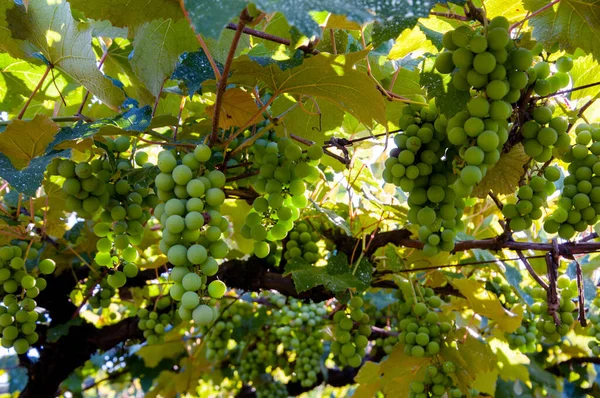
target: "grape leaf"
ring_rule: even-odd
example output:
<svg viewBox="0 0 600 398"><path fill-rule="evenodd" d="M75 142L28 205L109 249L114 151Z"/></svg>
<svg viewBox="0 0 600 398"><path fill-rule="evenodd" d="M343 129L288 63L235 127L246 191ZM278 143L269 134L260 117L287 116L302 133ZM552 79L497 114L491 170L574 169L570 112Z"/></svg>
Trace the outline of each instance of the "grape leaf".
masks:
<svg viewBox="0 0 600 398"><path fill-rule="evenodd" d="M286 264L285 273L291 275L297 291L302 292L310 289L316 286L322 285L331 291L335 293L352 288L362 291L369 287L372 271L372 265L365 259L359 264L355 275L352 274L352 270L345 254L341 253L331 257L326 267L317 267L312 265L301 259L292 260Z"/></svg>
<svg viewBox="0 0 600 398"><path fill-rule="evenodd" d="M70 149L59 151L53 151L41 156L32 159L28 166L21 170L17 170L11 163L10 159L2 153L0 153L0 176L4 179L17 191L31 196L35 196L37 190L41 185L46 168L53 158L58 157L69 158L71 153Z"/></svg>
<svg viewBox="0 0 600 398"><path fill-rule="evenodd" d="M449 341L457 341L456 346L447 345L442 348L439 355L446 361L451 361L456 365L457 371L451 376L458 381L458 385L465 394L475 383L482 387L482 391L493 394L498 374L496 357L487 343L477 338L468 329L453 331L454 337L449 337Z"/></svg>
<svg viewBox="0 0 600 398"><path fill-rule="evenodd" d="M328 100L334 103L340 108L356 117L367 126L372 126L374 120L380 123L385 123L385 107L383 97L375 87L372 80L366 75L352 68L355 63L366 55L366 51L344 55L334 55L322 53L306 60L300 66L282 71L279 66L272 64L264 67L246 56L239 57L232 65L232 76L229 81L253 86L259 81L270 87L274 91L274 95L285 93L300 95L308 95Z"/></svg>
<svg viewBox="0 0 600 398"><path fill-rule="evenodd" d="M160 19L152 21L141 26L136 33L133 46L134 50L131 65L138 78L143 82L155 97L159 94L166 78L174 72L180 55L187 51L195 51L198 47L197 39L186 20L180 20L176 22L171 19Z"/></svg>
<svg viewBox="0 0 600 398"><path fill-rule="evenodd" d="M165 342L157 345L147 345L139 349L136 353L136 355L142 358L146 366L151 368L155 367L164 359L172 359L176 358L184 352L186 347L184 342L181 340L181 336L177 335L173 335L173 333L169 333L165 338ZM179 332L178 330L174 329L175 331Z"/></svg>
<svg viewBox="0 0 600 398"><path fill-rule="evenodd" d="M101 73L97 68L96 59L91 43L92 39L92 27L90 23L78 22L73 19L69 3L48 2L44 0L32 0L26 13L21 9L16 9L9 15L14 24L13 35L28 40L41 52L48 62L62 70L76 80L108 106L115 108L121 105L125 98L123 92Z"/></svg>
<svg viewBox="0 0 600 398"><path fill-rule="evenodd" d="M512 332L518 328L521 324L522 314L518 314L507 310L502 306L496 295L486 290L484 284L477 281L466 279L452 279L451 284L466 298L474 312L486 317L496 322L500 329L507 332Z"/></svg>
<svg viewBox="0 0 600 398"><path fill-rule="evenodd" d="M479 184L473 190L472 196L480 198L485 198L490 191L499 194L509 195L515 192L519 182L525 171L522 167L531 159L525 154L522 144L517 144L507 153L502 154L497 164L488 170L485 176Z"/></svg>
<svg viewBox="0 0 600 398"><path fill-rule="evenodd" d="M580 57L574 60L573 68L570 72L572 80L573 87L578 87L597 82L600 74L600 66L595 61L592 55L588 55L583 57ZM569 97L573 100L575 100L594 97L600 93L600 86L594 86L571 92Z"/></svg>
<svg viewBox="0 0 600 398"><path fill-rule="evenodd" d="M219 115L219 126L225 130L233 126L240 126L256 121L263 116L258 112L258 107L253 97L250 93L239 88L228 89L224 94L221 105L221 111ZM214 105L210 105L205 108L206 113L212 118L214 114Z"/></svg>
<svg viewBox="0 0 600 398"><path fill-rule="evenodd" d="M47 152L62 144L66 146L68 141L75 141L75 143L84 139L91 138L102 129L102 134L112 135L117 129L117 133L128 132L138 132L143 131L150 126L152 109L149 105L141 108L134 108L113 118L109 118L99 119L90 123L84 123L80 122L71 127L63 127L54 138L54 139L48 146Z"/></svg>
<svg viewBox="0 0 600 398"><path fill-rule="evenodd" d="M410 385L413 380L421 380L428 365L432 364L433 358L425 357L421 358L405 355L403 344L396 344L391 354L379 363L367 362L359 371L355 379L358 384L353 396L362 397L374 397L378 391L383 392L384 396L395 397L406 397L410 396Z"/></svg>
<svg viewBox="0 0 600 398"><path fill-rule="evenodd" d="M170 78L176 80L181 80L187 89L187 93L191 96L196 93L202 94L201 85L205 80L215 79L214 72L203 50L195 52L181 54L181 61ZM217 62L217 66L222 73L223 66Z"/></svg>
<svg viewBox="0 0 600 398"><path fill-rule="evenodd" d="M593 0L562 0L553 6L532 17L528 22L533 28L533 37L544 45L546 49L551 49L557 42L560 49L572 53L578 48L592 54L596 60L600 58L600 2ZM527 10L534 12L549 4L546 0L524 0L524 5Z"/></svg>
<svg viewBox="0 0 600 398"><path fill-rule="evenodd" d="M499 0L486 0L485 4L486 16L491 19L498 16L502 16L506 17L509 21L514 22L518 21L525 17L527 11L523 5L523 2L520 0L511 1Z"/></svg>
<svg viewBox="0 0 600 398"><path fill-rule="evenodd" d="M392 91L396 94L407 97L411 97L415 95L423 95L424 93L423 89L419 83L419 79L420 79L418 70L412 70L405 68L400 68L395 81Z"/></svg>
<svg viewBox="0 0 600 398"><path fill-rule="evenodd" d="M67 335L71 326L79 326L83 324L83 318L75 318L63 324L58 325L48 329L47 336L47 342L52 343L58 341L62 337Z"/></svg>
<svg viewBox="0 0 600 398"><path fill-rule="evenodd" d="M412 53L413 58L426 52L436 52L436 49L432 43L418 26L417 26L412 29L405 29L396 39L393 46L388 55L388 59L395 60L401 59Z"/></svg>
<svg viewBox="0 0 600 398"><path fill-rule="evenodd" d="M108 20L113 26L120 27L128 27L132 35L138 27L143 24L159 18L176 20L185 18L178 0L107 0L103 1L73 0L68 0L72 7L84 13L86 17L98 20Z"/></svg>
<svg viewBox="0 0 600 398"><path fill-rule="evenodd" d="M14 167L18 169L22 169L30 164L31 160L40 155L44 154L48 145L53 139L60 127L49 118L43 115L38 115L32 121L14 120L9 124L4 132L0 136L0 152L9 158Z"/></svg>
<svg viewBox="0 0 600 398"><path fill-rule="evenodd" d="M432 72L423 72L420 77L420 82L427 91L427 98L431 99L435 98L437 106L441 113L449 117L457 113L466 109L466 105L470 98L469 92L464 91L460 91L455 88L453 84L450 84L450 75L442 77L440 74Z"/></svg>
<svg viewBox="0 0 600 398"><path fill-rule="evenodd" d="M279 96L274 102L270 109L273 115L284 115L275 128L278 135L281 136L291 133L322 145L326 138L339 128L342 124L344 116L344 112L333 103L322 99L315 99L307 97L297 100L302 102L301 106L291 98L287 96Z"/></svg>
<svg viewBox="0 0 600 398"><path fill-rule="evenodd" d="M0 4L0 52L5 52L16 58L26 58L26 53L22 48L23 44L21 40L13 38L7 18L7 12L13 9L16 5L14 1L2 1Z"/></svg>

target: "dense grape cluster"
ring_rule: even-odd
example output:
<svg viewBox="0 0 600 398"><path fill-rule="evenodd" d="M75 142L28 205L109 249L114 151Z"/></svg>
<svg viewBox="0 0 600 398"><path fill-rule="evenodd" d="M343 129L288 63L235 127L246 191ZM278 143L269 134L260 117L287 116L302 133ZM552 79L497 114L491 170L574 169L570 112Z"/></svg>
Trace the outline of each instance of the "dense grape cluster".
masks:
<svg viewBox="0 0 600 398"><path fill-rule="evenodd" d="M562 117L552 117L553 113L553 107L549 106L541 106L532 109L533 120L526 121L521 128L521 133L524 139L523 144L525 153L536 161L542 163L549 161L552 157L554 153L561 153L569 149L570 143L570 138L567 133L568 123L566 119Z"/></svg>
<svg viewBox="0 0 600 398"><path fill-rule="evenodd" d="M514 332L510 333L505 333L505 336L509 344L509 347L513 350L518 350L524 353L530 353L536 351L536 343L538 331L534 323L524 321Z"/></svg>
<svg viewBox="0 0 600 398"><path fill-rule="evenodd" d="M341 310L335 313L333 320L336 323L334 333L334 340L331 345L331 351L341 364L350 366L355 368L360 366L364 357L368 343L368 338L371 333L370 318L368 314L364 313L362 309L364 302L360 296L354 296L349 302L345 311Z"/></svg>
<svg viewBox="0 0 600 398"><path fill-rule="evenodd" d="M47 259L40 261L37 267L33 272L26 269L23 250L18 246L2 246L0 250L0 295L2 299L0 306L0 344L5 348L14 348L18 354L25 354L29 349L30 345L36 343L38 339L36 328L39 315L35 310L37 305L35 299L46 286L46 281L41 275L53 274L56 266L53 260Z"/></svg>
<svg viewBox="0 0 600 398"><path fill-rule="evenodd" d="M557 181L560 176L560 171L555 166L550 166L545 169L544 177L536 175L530 177L528 183L520 187L517 192L517 196L518 200L516 204L508 203L504 205L502 211L504 216L510 220L509 226L514 231L522 231L530 228L533 220L539 220L543 215L542 208L546 206L546 201L549 195L555 192L556 188L553 181Z"/></svg>
<svg viewBox="0 0 600 398"><path fill-rule="evenodd" d="M588 335L594 339L588 342L588 346L592 352L592 354L596 356L600 356L600 317L599 308L600 300L597 296L591 305L589 310L588 319L591 325L588 330Z"/></svg>
<svg viewBox="0 0 600 398"><path fill-rule="evenodd" d="M207 145L198 145L193 152L184 154L166 150L159 153L157 162L160 172L154 180L160 202L153 213L161 221L162 237L159 246L162 252L166 254L170 263L175 265L170 274L170 280L174 283L170 290L170 296L180 303L178 313L182 320L193 320L198 325L206 325L216 319L216 311L212 305L214 299L222 298L226 291L226 285L217 279L207 284L207 278L216 274L218 270L218 259L224 259L230 250L221 235L229 229L229 221L218 212L226 197L222 189L227 178L221 171L208 169L205 164L211 159L212 151ZM205 291L212 299L205 299Z"/></svg>
<svg viewBox="0 0 600 398"><path fill-rule="evenodd" d="M143 333L143 334L146 339L148 344L156 344L164 341L165 332L170 325L171 321L171 315L168 313L159 313L155 311L150 311L144 308L139 309L137 314L139 318L138 327Z"/></svg>
<svg viewBox="0 0 600 398"><path fill-rule="evenodd" d="M286 244L285 258L288 262L300 258L309 263L312 264L316 263L321 257L317 243L321 240L321 234L317 231L313 230L308 222L298 222L289 234L289 239Z"/></svg>
<svg viewBox="0 0 600 398"><path fill-rule="evenodd" d="M455 384L451 376L456 372L456 365L449 360L438 366L433 365L428 366L425 372L423 381L411 381L410 388L409 398L420 398L439 397L446 396L450 398L460 398L464 396L459 389L454 387Z"/></svg>
<svg viewBox="0 0 600 398"><path fill-rule="evenodd" d="M496 275L488 281L487 289L495 293L504 307L509 309L520 300L514 292L512 287L501 275Z"/></svg>
<svg viewBox="0 0 600 398"><path fill-rule="evenodd" d="M535 301L531 308L534 318L535 325L538 335L538 339L544 338L549 341L556 342L568 333L575 321L574 311L576 310L576 305L572 300L578 293L577 282L562 274L558 279L557 283L559 290L559 307L556 311L556 316L559 322L557 323L555 319L549 312L546 290L540 287L536 287L532 289L531 294Z"/></svg>
<svg viewBox="0 0 600 398"><path fill-rule="evenodd" d="M449 145L446 136L447 123L445 117L438 114L434 101L427 106L412 104L403 108L403 115L400 120L400 126L403 131L393 138L397 148L392 149L390 156L385 162L383 178L387 183L393 183L409 194L407 203L410 207L408 218L410 222L420 226L419 238L424 244L424 252L432 257L441 250L450 251L454 248L455 230L462 228L463 198L458 197L450 186L457 178L441 159L446 153L446 149Z"/></svg>
<svg viewBox="0 0 600 398"><path fill-rule="evenodd" d="M416 357L432 356L439 353L446 336L452 329L452 323L440 319L440 315L439 308L443 302L439 296L435 295L432 289L418 286L416 288L420 290L419 296L423 297L423 301L419 301L414 297L400 297L398 320L399 319L398 329L400 333L398 336L398 341L405 345L405 354ZM409 281L403 281L405 288L412 289Z"/></svg>
<svg viewBox="0 0 600 398"><path fill-rule="evenodd" d="M306 184L315 182L319 177L319 172L317 166L323 154L322 148L317 145L312 145L305 151L299 146L288 138L281 138L270 141L261 137L251 149L253 166L258 170L258 176L252 181L251 185L261 196L255 199L253 203L253 208L247 216L246 221L241 231L245 238L254 240L254 254L261 259L268 256L271 250L270 242L278 241L285 238L300 215L300 210L306 207L308 203L306 195Z"/></svg>
<svg viewBox="0 0 600 398"><path fill-rule="evenodd" d="M557 203L558 207L550 216L545 219L544 230L549 233L557 233L562 239L571 239L577 232L581 232L596 224L599 218L600 210L600 126L594 123L590 125L583 123L576 126L576 143L562 155L562 160L569 164L567 170L569 175L564 178L561 196ZM558 170L552 171L555 177L559 175Z"/></svg>
<svg viewBox="0 0 600 398"><path fill-rule="evenodd" d="M95 309L102 308L108 308L111 302L111 298L115 295L116 289L109 284L107 278L102 278L99 283L94 278L88 278L85 284L86 291L91 291L92 293L89 298L88 302L91 307ZM98 285L96 288L96 284Z"/></svg>

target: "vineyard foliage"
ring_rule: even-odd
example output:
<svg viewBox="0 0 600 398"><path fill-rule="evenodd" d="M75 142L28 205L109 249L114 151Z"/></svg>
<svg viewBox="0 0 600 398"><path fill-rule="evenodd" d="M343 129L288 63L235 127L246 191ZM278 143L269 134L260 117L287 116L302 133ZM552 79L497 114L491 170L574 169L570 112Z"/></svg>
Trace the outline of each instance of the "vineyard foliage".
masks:
<svg viewBox="0 0 600 398"><path fill-rule="evenodd" d="M323 1L73 0L0 0L0 328L1 396L44 397L146 396L151 397L250 397L325 396L438 398L481 397L600 397L600 273L600 107L600 3L590 0Z"/></svg>

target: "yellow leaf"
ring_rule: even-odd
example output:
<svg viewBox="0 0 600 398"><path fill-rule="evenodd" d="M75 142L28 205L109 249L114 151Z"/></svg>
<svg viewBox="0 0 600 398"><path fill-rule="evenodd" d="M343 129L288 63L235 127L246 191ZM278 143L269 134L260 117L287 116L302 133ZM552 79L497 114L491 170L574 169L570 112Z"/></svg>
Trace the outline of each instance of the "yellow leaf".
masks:
<svg viewBox="0 0 600 398"><path fill-rule="evenodd" d="M487 171L486 175L483 179L474 189L472 195L479 198L485 198L488 194L488 192L492 191L497 194L503 194L508 195L514 193L518 185L519 181L525 172L523 167L531 158L525 154L522 144L517 144L512 148L510 152L501 155L500 159L496 165Z"/></svg>
<svg viewBox="0 0 600 398"><path fill-rule="evenodd" d="M8 125L4 133L0 134L0 152L7 156L15 168L20 169L27 167L32 159L43 154L49 144L53 139L55 134L59 131L60 127L48 117L44 115L36 115L34 119L30 121L14 120Z"/></svg>
<svg viewBox="0 0 600 398"><path fill-rule="evenodd" d="M395 41L394 45L390 51L387 59L396 60L401 59L412 53L414 53L412 57L413 59L427 52L435 53L437 50L431 42L420 29L417 25L412 29L405 29L398 37Z"/></svg>
<svg viewBox="0 0 600 398"><path fill-rule="evenodd" d="M140 264L140 268L143 269L156 269L167 263L168 261L167 257L164 255L158 255L157 258L150 262L144 264Z"/></svg>
<svg viewBox="0 0 600 398"><path fill-rule="evenodd" d="M144 360L145 366L152 368L157 366L163 359L172 359L176 358L185 351L185 345L179 336L179 339L168 341L167 342L144 346L135 353Z"/></svg>
<svg viewBox="0 0 600 398"><path fill-rule="evenodd" d="M411 382L416 378L421 378L417 374L425 370L428 365L432 363L433 358L419 358L408 356L404 353L404 344L397 344L389 357L378 364L364 365L356 376L356 381L359 385L353 396L363 398L372 397L376 395L373 393L379 390L383 391L385 396L394 397L408 397L409 395Z"/></svg>
<svg viewBox="0 0 600 398"><path fill-rule="evenodd" d="M521 325L522 317L522 312L518 314L506 310L501 304L497 296L485 289L484 283L472 280L464 279L455 279L450 282L456 288L457 288L470 304L473 311L496 322L500 329L507 332L513 332Z"/></svg>
<svg viewBox="0 0 600 398"><path fill-rule="evenodd" d="M254 99L250 93L238 88L236 88L225 91L221 106L221 111L219 117L219 126L224 129L234 126L240 126L255 120L263 116L261 114L257 114L258 107ZM212 117L214 114L214 105L206 107L206 113Z"/></svg>

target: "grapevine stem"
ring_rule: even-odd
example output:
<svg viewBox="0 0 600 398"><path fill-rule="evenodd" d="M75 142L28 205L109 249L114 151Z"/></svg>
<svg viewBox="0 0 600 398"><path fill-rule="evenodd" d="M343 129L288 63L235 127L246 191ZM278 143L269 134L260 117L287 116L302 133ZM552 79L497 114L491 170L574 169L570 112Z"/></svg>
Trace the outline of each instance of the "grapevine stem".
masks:
<svg viewBox="0 0 600 398"><path fill-rule="evenodd" d="M81 104L76 113L77 115L82 114L84 106L88 99L90 94L90 90L86 90ZM98 69L100 69L105 61L108 55L109 46L107 44L107 46L98 64Z"/></svg>
<svg viewBox="0 0 600 398"><path fill-rule="evenodd" d="M291 41L287 39L254 29L243 27L242 32L251 36L252 36L284 45L289 46L291 45ZM314 45L305 45L298 47L301 51L315 55L321 52L315 49L314 50ZM229 23L225 28L232 30L237 30L239 26L233 23Z"/></svg>
<svg viewBox="0 0 600 398"><path fill-rule="evenodd" d="M208 47L200 34L196 35L198 41L206 56L213 70L216 79L218 82L221 78L221 74L212 55L209 50Z"/></svg>
<svg viewBox="0 0 600 398"><path fill-rule="evenodd" d="M251 20L245 7L240 15L239 22L234 37L233 37L225 63L222 75L218 82L217 87L216 98L214 106L214 111L212 123L212 130L210 138L210 144L216 144L218 140L219 119L220 117L222 100L224 95L228 77L232 62L235 55L235 51L240 40L244 26Z"/></svg>
<svg viewBox="0 0 600 398"><path fill-rule="evenodd" d="M553 1L534 12L533 12L520 21L515 23L509 27L509 32L511 32L517 27L521 25L526 21L540 14L553 6L561 1L562 0L555 0Z"/></svg>
<svg viewBox="0 0 600 398"><path fill-rule="evenodd" d="M21 110L17 116L17 120L21 120L25 113L33 98L42 85L47 76L53 67L53 65L52 64L48 64L40 80L36 86L31 93L29 97Z"/></svg>
<svg viewBox="0 0 600 398"><path fill-rule="evenodd" d="M448 13L436 12L430 12L430 15L436 16L449 19L454 19L462 21L466 21L469 19L465 16L463 16L449 12Z"/></svg>
<svg viewBox="0 0 600 398"><path fill-rule="evenodd" d="M159 91L156 97L156 99L152 110L151 117L152 118L154 118L156 112L160 99L161 94L164 87L164 85L166 81L166 78L162 83Z"/></svg>
<svg viewBox="0 0 600 398"><path fill-rule="evenodd" d="M542 99L561 95L570 93L576 91L582 90L588 88L600 85L600 82L596 82L588 84L581 86L575 87L570 89L559 91L556 92L545 96L542 96L531 98L536 101Z"/></svg>
<svg viewBox="0 0 600 398"><path fill-rule="evenodd" d="M541 279L541 278L535 271L527 259L523 254L521 250L516 250L517 254L522 262L529 273L538 284L547 291L548 291L549 287L547 283Z"/></svg>

